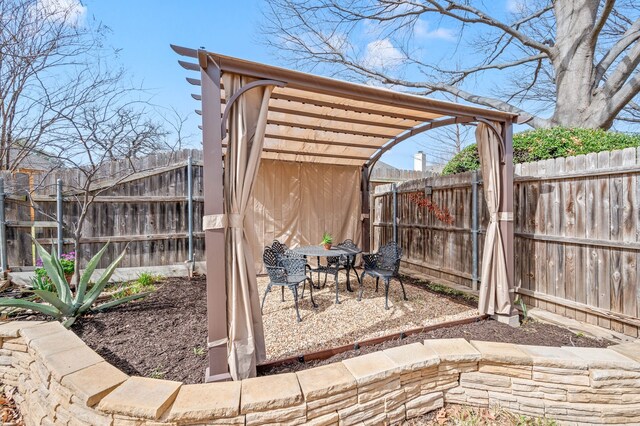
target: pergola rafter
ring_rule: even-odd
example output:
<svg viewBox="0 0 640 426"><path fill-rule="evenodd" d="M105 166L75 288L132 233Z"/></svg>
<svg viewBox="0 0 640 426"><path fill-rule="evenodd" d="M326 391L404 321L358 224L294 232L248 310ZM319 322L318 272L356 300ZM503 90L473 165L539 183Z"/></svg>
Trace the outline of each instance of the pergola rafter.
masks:
<svg viewBox="0 0 640 426"><path fill-rule="evenodd" d="M202 115L203 145L205 168L205 215L226 218L223 204L222 158L235 148L227 146L227 117L231 114L236 100L245 92L268 86L270 95L263 100L266 121L263 128L265 132L261 140L261 158L293 162L356 166L361 169L361 209L362 243L366 252L370 246L369 189L370 171L383 154L407 139L432 129L448 125L482 123L497 136L493 143L498 143L500 187L499 207L493 221L499 229L501 249L505 254L506 282L513 288L513 226L512 219L513 203L512 124L518 119L515 114L452 103L365 85L352 83L257 63L200 50L171 46L176 53L193 60L179 60L180 65L187 70L199 72L200 78L186 78L190 85L201 87L201 94L191 94L193 99L203 102L197 113ZM229 377L226 361L227 331L225 286L225 226L216 226L205 231L206 246L209 342L209 365L207 380L220 380ZM243 77L244 86L235 89L233 96L228 97L221 79L225 73Z"/></svg>

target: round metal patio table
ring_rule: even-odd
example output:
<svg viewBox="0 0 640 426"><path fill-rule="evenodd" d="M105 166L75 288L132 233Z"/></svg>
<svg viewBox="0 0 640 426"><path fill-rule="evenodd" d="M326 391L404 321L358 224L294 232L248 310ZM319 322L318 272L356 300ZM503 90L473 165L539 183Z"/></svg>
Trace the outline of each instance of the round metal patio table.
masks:
<svg viewBox="0 0 640 426"><path fill-rule="evenodd" d="M318 273L318 287L319 289L320 275L322 273L327 271L323 271L320 261L320 257L330 257L351 256L357 255L363 251L360 248L352 249L344 247L333 246L328 250L321 245L311 245L307 246L300 246L291 250L306 257L312 256L317 258L318 266L317 270L311 270ZM350 271L351 267L346 267L347 283L347 291L352 292L350 284ZM336 281L336 304L340 304L338 297L338 284ZM358 275L354 268L354 270L359 281Z"/></svg>

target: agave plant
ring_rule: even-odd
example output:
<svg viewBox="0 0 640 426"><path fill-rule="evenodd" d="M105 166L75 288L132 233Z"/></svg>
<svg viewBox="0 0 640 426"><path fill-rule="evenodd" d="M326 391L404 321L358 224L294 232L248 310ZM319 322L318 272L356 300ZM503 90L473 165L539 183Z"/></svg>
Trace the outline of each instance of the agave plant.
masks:
<svg viewBox="0 0 640 426"><path fill-rule="evenodd" d="M10 298L0 298L0 307L10 307L28 309L50 316L62 322L65 327L70 327L79 316L90 310L102 310L143 297L150 293L141 293L125 297L92 307L126 252L121 253L105 270L98 280L89 288L90 279L109 244L108 243L90 260L82 274L75 292L72 291L65 277L64 270L54 248L50 255L36 240L34 242L47 274L55 288L55 292L42 289L35 289L31 291L46 303L40 303L33 301Z"/></svg>

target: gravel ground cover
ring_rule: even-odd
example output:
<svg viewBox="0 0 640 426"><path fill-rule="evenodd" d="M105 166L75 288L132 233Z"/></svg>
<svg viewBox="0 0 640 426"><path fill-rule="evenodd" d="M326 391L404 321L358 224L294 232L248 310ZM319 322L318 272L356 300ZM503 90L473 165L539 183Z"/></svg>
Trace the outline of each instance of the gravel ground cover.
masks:
<svg viewBox="0 0 640 426"><path fill-rule="evenodd" d="M263 312L267 358L277 359L339 346L439 323L467 318L479 315L477 309L449 298L427 291L422 287L405 282L408 301L402 300L402 291L399 283L393 279L389 293L389 311L384 308L384 291L382 281L378 292L375 292L375 280L365 277L363 299L358 303L357 298L358 283L353 275L351 279L354 292L347 292L346 287L346 276L339 274L339 290L340 304L335 304L335 286L332 278L328 278L326 287L314 291L314 299L318 307L313 309L307 291L299 306L302 322L296 323L295 309L292 293L285 288L285 301L281 303L281 293L279 288L273 289L266 299ZM267 277L259 277L258 281L261 297L268 282Z"/></svg>

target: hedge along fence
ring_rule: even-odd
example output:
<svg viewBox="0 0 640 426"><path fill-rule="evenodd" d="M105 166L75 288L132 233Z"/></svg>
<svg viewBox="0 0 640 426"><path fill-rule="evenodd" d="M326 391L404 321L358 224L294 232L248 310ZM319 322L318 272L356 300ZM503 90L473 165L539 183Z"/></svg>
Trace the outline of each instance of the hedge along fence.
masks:
<svg viewBox="0 0 640 426"><path fill-rule="evenodd" d="M524 163L563 157L567 157L613 150L619 150L627 148L640 147L640 134L635 134L607 131L599 129L562 128L558 127L550 129L538 129L515 134L513 138L514 158L514 163ZM479 169L479 158L476 144L472 144L461 151L443 168L443 175L460 173Z"/></svg>
<svg viewBox="0 0 640 426"><path fill-rule="evenodd" d="M623 149L516 165L514 183L515 273L517 291L527 304L637 337L640 326L639 280L640 273L640 148ZM473 278L472 223L472 172L411 181L398 186L397 225L398 239L405 251L403 268L418 271L434 279L451 282L471 287ZM374 249L393 238L393 194L387 186L387 192L375 193L372 212L374 230L372 234ZM410 200L411 194L424 191L425 185L431 186L433 202L448 209L455 219L452 224L442 223ZM480 182L478 196L478 271L481 271L483 239L488 217Z"/></svg>

